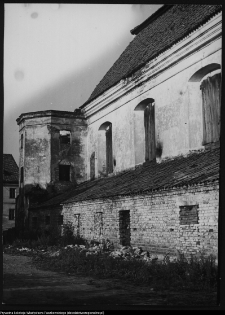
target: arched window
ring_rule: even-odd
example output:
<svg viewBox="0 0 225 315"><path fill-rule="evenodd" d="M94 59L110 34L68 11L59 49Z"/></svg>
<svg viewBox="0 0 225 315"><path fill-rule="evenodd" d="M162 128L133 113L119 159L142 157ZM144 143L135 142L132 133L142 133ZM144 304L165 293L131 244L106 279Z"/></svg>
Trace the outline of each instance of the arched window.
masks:
<svg viewBox="0 0 225 315"><path fill-rule="evenodd" d="M189 82L196 82L197 86L201 91L202 107L202 117L203 133L202 144L205 145L219 141L220 137L220 120L221 98L221 79L220 64L213 63L204 67L199 70L190 78Z"/></svg>
<svg viewBox="0 0 225 315"><path fill-rule="evenodd" d="M98 134L98 171L100 176L103 176L113 172L113 161L112 140L112 124L109 122L105 122L100 126Z"/></svg>
<svg viewBox="0 0 225 315"><path fill-rule="evenodd" d="M141 102L137 105L134 111L134 134L135 156L135 164L139 164L145 161L149 161L154 160L156 156L155 133L155 103L153 98L147 98Z"/></svg>

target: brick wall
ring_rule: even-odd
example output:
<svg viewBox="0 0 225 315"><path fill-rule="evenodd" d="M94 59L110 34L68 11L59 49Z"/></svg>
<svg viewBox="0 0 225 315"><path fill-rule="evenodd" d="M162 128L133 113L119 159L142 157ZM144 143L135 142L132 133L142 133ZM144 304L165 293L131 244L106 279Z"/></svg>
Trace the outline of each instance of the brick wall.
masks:
<svg viewBox="0 0 225 315"><path fill-rule="evenodd" d="M110 239L116 246L120 244L121 240L121 211L129 210L130 218L130 223L126 228L130 230L126 232L128 236L130 231L130 244L133 246L140 246L153 252L162 253L170 252L175 254L177 250L189 254L203 251L217 255L218 225L219 187L217 182L213 184L200 185L192 187L178 188L167 191L155 192L148 195L141 195L126 197L118 197L111 199L87 201L71 204L65 204L63 208L64 222L72 222L74 225L76 221L75 215L80 214L80 234L89 240L96 238L95 224L96 214L101 212L103 225L101 238ZM187 209L192 209L190 213L191 217L189 221L184 222L181 217ZM194 216L193 211L196 211ZM186 212L185 217L188 217Z"/></svg>

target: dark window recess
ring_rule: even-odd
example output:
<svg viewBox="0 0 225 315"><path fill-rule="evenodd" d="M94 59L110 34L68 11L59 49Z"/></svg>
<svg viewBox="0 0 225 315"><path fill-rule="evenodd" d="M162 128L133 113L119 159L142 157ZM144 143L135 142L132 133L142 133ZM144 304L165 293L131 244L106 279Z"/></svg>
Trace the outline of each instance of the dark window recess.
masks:
<svg viewBox="0 0 225 315"><path fill-rule="evenodd" d="M60 137L59 135L60 143L61 144L70 144L70 142L71 136L70 131L60 131Z"/></svg>
<svg viewBox="0 0 225 315"><path fill-rule="evenodd" d="M59 181L70 181L70 165L59 165Z"/></svg>
<svg viewBox="0 0 225 315"><path fill-rule="evenodd" d="M198 212L198 205L193 205L189 206L180 206L180 225L184 225L197 224L199 223Z"/></svg>
<svg viewBox="0 0 225 315"><path fill-rule="evenodd" d="M155 159L156 155L155 135L155 110L154 101L153 103L149 103L146 107L144 111L144 117L145 137L145 160L148 161Z"/></svg>
<svg viewBox="0 0 225 315"><path fill-rule="evenodd" d="M10 199L12 199L16 198L16 189L14 188L10 188Z"/></svg>
<svg viewBox="0 0 225 315"><path fill-rule="evenodd" d="M95 179L95 152L93 152L90 158L90 177L91 179Z"/></svg>
<svg viewBox="0 0 225 315"><path fill-rule="evenodd" d="M21 150L23 147L23 134L21 134Z"/></svg>
<svg viewBox="0 0 225 315"><path fill-rule="evenodd" d="M50 225L50 216L45 216L45 225Z"/></svg>
<svg viewBox="0 0 225 315"><path fill-rule="evenodd" d="M112 145L112 124L110 124L106 129L106 170L107 174L112 173L113 171L113 162Z"/></svg>
<svg viewBox="0 0 225 315"><path fill-rule="evenodd" d="M58 225L63 225L63 215L58 215L58 217L57 221Z"/></svg>
<svg viewBox="0 0 225 315"><path fill-rule="evenodd" d="M23 183L24 179L24 169L25 168L21 167L20 178L20 182Z"/></svg>
<svg viewBox="0 0 225 315"><path fill-rule="evenodd" d="M130 211L128 210L122 210L124 211L119 211L119 230L120 240L120 244L124 246L130 246Z"/></svg>
<svg viewBox="0 0 225 315"><path fill-rule="evenodd" d="M32 217L32 228L35 229L37 228L38 218L36 217Z"/></svg>
<svg viewBox="0 0 225 315"><path fill-rule="evenodd" d="M220 121L221 99L221 74L219 73L202 81L200 89L201 89L202 93L203 117L203 145L210 143L219 141L220 137Z"/></svg>
<svg viewBox="0 0 225 315"><path fill-rule="evenodd" d="M14 220L15 216L14 217L15 211L15 209L9 209L9 220Z"/></svg>

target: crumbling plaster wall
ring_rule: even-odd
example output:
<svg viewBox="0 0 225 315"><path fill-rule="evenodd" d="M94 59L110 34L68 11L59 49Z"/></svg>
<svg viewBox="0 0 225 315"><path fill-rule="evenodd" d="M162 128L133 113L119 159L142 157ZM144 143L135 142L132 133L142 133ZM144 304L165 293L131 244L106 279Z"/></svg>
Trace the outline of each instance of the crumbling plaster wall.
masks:
<svg viewBox="0 0 225 315"><path fill-rule="evenodd" d="M103 226L102 233L102 238L111 240L118 247L120 237L119 226L119 211L130 210L130 220L131 246L140 246L153 252L161 253L165 253L169 252L173 253L177 250L189 254L204 251L209 254L213 254L217 255L218 245L218 222L219 190L218 183L212 184L181 188L175 188L169 191L154 192L150 195L137 195L133 197L117 197L110 199L87 201L70 204L64 204L62 212L64 216L64 223L71 222L74 224L75 219L75 215L80 215L81 227L80 234L89 240L96 239L95 227L94 222L96 213L102 213ZM198 205L198 224L194 224L180 225L180 206L188 206Z"/></svg>
<svg viewBox="0 0 225 315"><path fill-rule="evenodd" d="M60 162L66 163L71 165L71 183L79 183L86 180L86 142L87 130L86 123L83 119L63 117L48 117L50 116L35 117L35 114L33 118L28 118L20 125L20 136L23 132L24 138L24 147L20 151L20 168L24 166L24 186L28 186L38 184L43 188L46 188L49 183L54 183L59 181L58 168ZM60 147L59 134L60 130L67 130L71 132L71 141L67 148L62 150Z"/></svg>
<svg viewBox="0 0 225 315"><path fill-rule="evenodd" d="M71 166L71 182L78 183L86 180L86 138L87 130L86 123L81 119L68 118L60 117L53 117L51 123L48 127L49 132L51 135L51 181L55 182L59 181L58 172L58 167L59 163L69 163ZM61 149L60 145L60 139L59 141L60 134L60 130L66 130L71 132L71 143Z"/></svg>
<svg viewBox="0 0 225 315"><path fill-rule="evenodd" d="M221 39L217 39L206 46L202 48L198 48L191 54L165 69L160 69L160 72L138 87L96 112L88 118L88 148L87 155L88 167L87 171L89 177L90 171L90 157L93 152L98 152L98 130L102 123L108 121L112 123L112 134L114 165L114 173L130 168L135 167L134 126L134 109L139 103L147 98L153 98L155 101L155 117L156 139L156 146L160 146L162 150L160 158L172 157L181 154L185 154L190 150L203 149L202 142L203 131L202 124L202 113L201 92L199 88L199 82L188 82L192 75L201 68L212 63L217 63L221 65ZM105 94L99 97L99 103L105 99ZM96 154L96 176L98 175L97 170L97 160L98 154ZM126 81L124 81L124 89L126 92L127 86ZM148 70L148 64L142 71ZM131 80L135 83L135 76Z"/></svg>
<svg viewBox="0 0 225 315"><path fill-rule="evenodd" d="M25 141L24 148L24 185L33 185L38 183L41 187L46 188L47 183L50 183L51 179L51 143L51 139L50 135L48 131L47 124L50 123L50 119L47 117L43 117L35 118L25 120L25 133L24 137Z"/></svg>

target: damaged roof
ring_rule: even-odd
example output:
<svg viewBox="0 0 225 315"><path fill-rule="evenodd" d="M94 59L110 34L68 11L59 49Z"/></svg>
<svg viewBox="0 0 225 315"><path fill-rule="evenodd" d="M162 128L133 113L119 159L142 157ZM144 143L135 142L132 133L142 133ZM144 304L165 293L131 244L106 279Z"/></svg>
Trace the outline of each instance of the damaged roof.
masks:
<svg viewBox="0 0 225 315"><path fill-rule="evenodd" d="M100 82L96 87L89 98L80 108L81 108L99 96L104 92L118 83L122 78L123 80L142 67L149 61L153 59L189 34L205 23L222 9L222 5L211 5L181 4L179 5L166 5L162 7L143 23L132 30L132 34L137 34Z"/></svg>
<svg viewBox="0 0 225 315"><path fill-rule="evenodd" d="M19 182L19 168L16 163L12 155L13 154L3 154L3 183L7 183L18 184Z"/></svg>
<svg viewBox="0 0 225 315"><path fill-rule="evenodd" d="M93 181L88 181L79 185L71 191L51 199L38 207L45 207L55 205L61 203L65 204L70 203L96 199L109 198L119 196L141 194L153 191L168 189L176 187L180 187L214 181L219 179L220 148L217 149L189 154L188 156L180 156L173 159L164 161L161 163L156 163L155 161L147 162L133 170L128 170L116 175L108 177L97 179Z"/></svg>

